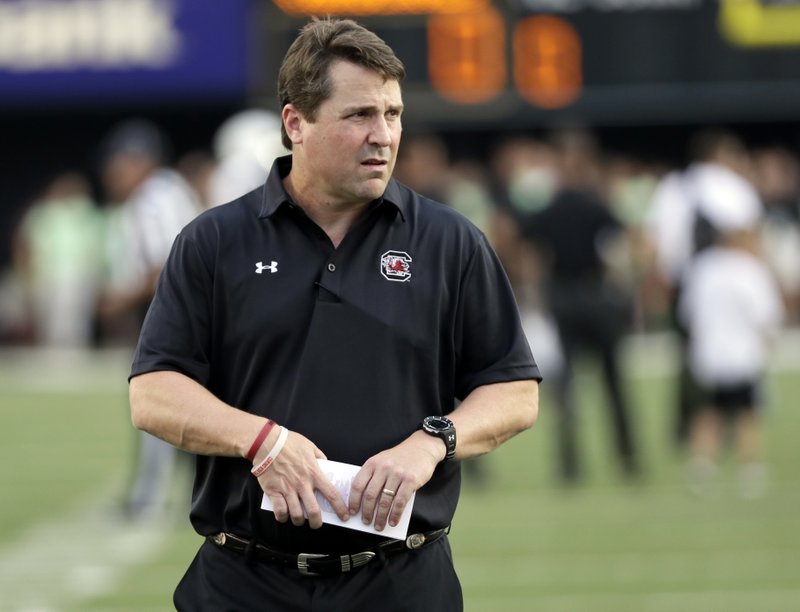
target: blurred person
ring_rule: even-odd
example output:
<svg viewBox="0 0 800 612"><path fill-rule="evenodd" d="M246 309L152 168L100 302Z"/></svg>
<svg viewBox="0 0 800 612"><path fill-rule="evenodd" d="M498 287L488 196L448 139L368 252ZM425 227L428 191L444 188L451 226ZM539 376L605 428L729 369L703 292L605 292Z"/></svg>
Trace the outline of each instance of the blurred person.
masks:
<svg viewBox="0 0 800 612"><path fill-rule="evenodd" d="M421 132L414 134L404 134L404 148L399 152L395 172L395 178L422 195L444 203L464 215L494 243L492 233L492 219L494 208L485 169L479 162L469 159L453 160L443 138L433 133Z"/></svg>
<svg viewBox="0 0 800 612"><path fill-rule="evenodd" d="M200 208L204 210L212 206L214 199L211 192L211 184L219 166L213 154L204 149L193 149L180 156L175 163L175 171L184 179L196 198Z"/></svg>
<svg viewBox="0 0 800 612"><path fill-rule="evenodd" d="M529 341L536 343L537 365L548 380L560 380L564 363L558 331L543 294L544 263L536 246L523 231L527 221L551 203L557 187L556 155L550 143L534 136L517 134L503 136L494 143L489 156L488 193L492 208L487 217L487 236L496 249L511 280L520 310L524 332Z"/></svg>
<svg viewBox="0 0 800 612"><path fill-rule="evenodd" d="M25 345L34 343L33 323L30 319L31 308L28 302L29 298L26 290L24 278L14 270L13 260L12 265L0 270L0 344L19 345ZM12 261L14 248L12 243Z"/></svg>
<svg viewBox="0 0 800 612"><path fill-rule="evenodd" d="M526 218L548 205L554 195L556 175L554 153L549 144L528 136L514 136L501 138L495 145L490 155L489 163L491 176L490 189L495 209L489 234L508 274L520 303L538 302L536 288L541 275L540 266L528 243L521 235L521 226Z"/></svg>
<svg viewBox="0 0 800 612"><path fill-rule="evenodd" d="M399 151L394 175L397 179L424 196L449 205L449 192L451 180L450 163L450 155L445 142L439 136L432 133L404 134L403 150Z"/></svg>
<svg viewBox="0 0 800 612"><path fill-rule="evenodd" d="M216 167L209 180L209 200L212 205L227 203L260 186L266 181L269 169L276 157L286 154L287 150L280 143L281 118L276 113L262 109L253 108L240 111L227 118L218 128L213 138L213 149L216 162Z"/></svg>
<svg viewBox="0 0 800 612"><path fill-rule="evenodd" d="M460 484L459 461L483 454L533 424L537 410L539 373L521 329L513 295L499 262L482 234L463 217L392 179L401 133L403 65L382 39L351 20L313 19L301 29L282 62L278 79L283 141L292 154L276 159L266 184L231 203L208 210L181 233L167 263L144 326L131 371L130 393L133 424L197 455L191 524L206 539L176 590L174 600L177 610L268 609L462 610L463 600L446 533L456 508ZM326 458L362 467L345 491L331 483L317 460ZM382 538L386 525L395 526L414 494L407 539ZM371 525L377 534L323 523L323 506L346 524ZM274 511L261 508L265 494Z"/></svg>
<svg viewBox="0 0 800 612"><path fill-rule="evenodd" d="M784 313L780 291L770 271L759 255L759 210L731 207L712 213L711 220L717 232L716 242L697 256L686 272L678 312L689 331L689 366L701 389L700 407L693 416L690 431L690 457L689 486L697 494L707 493L713 481L725 437L726 425L732 424L739 471L740 493L745 497L758 497L764 492L765 480L762 446L762 379L765 372L769 343L776 338Z"/></svg>
<svg viewBox="0 0 800 612"><path fill-rule="evenodd" d="M787 311L787 323L796 323L800 318L800 161L792 151L780 146L773 146L760 149L753 153L755 184L764 205L765 218L761 228L761 242L765 260L773 271L782 290Z"/></svg>
<svg viewBox="0 0 800 612"><path fill-rule="evenodd" d="M667 309L658 292L654 291L651 262L653 258L652 246L648 238L646 227L648 210L658 181L658 176L653 168L635 158L625 155L605 155L603 166L607 188L607 197L611 211L625 227L626 235L626 243L629 247L629 263L627 284L632 288L633 330L644 331L649 327L653 316L664 315Z"/></svg>
<svg viewBox="0 0 800 612"><path fill-rule="evenodd" d="M630 328L630 301L628 288L622 286L608 256L625 237L624 225L610 212L608 203L601 198L602 188L599 169L599 151L592 135L582 130L564 130L554 133L553 144L557 156L558 182L552 199L544 208L522 220L521 234L535 246L543 265L543 282L544 300L557 328L561 352L560 369L555 381L558 428L558 460L559 474L564 484L577 483L582 475L578 445L577 416L578 404L574 387L574 369L577 357L585 352L599 361L615 438L615 448L624 476L632 478L638 476L640 464L632 430L630 409L620 369L619 343Z"/></svg>
<svg viewBox="0 0 800 612"><path fill-rule="evenodd" d="M449 191L449 200L453 208L465 216L486 235L493 246L496 242L493 232L493 224L494 206L490 192L487 174L482 164L476 160L464 159L454 161L451 165L451 175L452 179Z"/></svg>
<svg viewBox="0 0 800 612"><path fill-rule="evenodd" d="M34 340L41 346L56 347L88 347L93 343L94 334L95 305L100 283L101 221L87 178L78 172L66 172L57 176L49 183L41 197L29 207L15 233L13 241L13 253L15 269L24 282L28 316L32 319Z"/></svg>
<svg viewBox="0 0 800 612"><path fill-rule="evenodd" d="M136 325L136 334L152 297L156 282L175 237L186 223L192 220L201 210L202 206L195 192L180 174L168 166L169 144L158 126L148 120L131 118L113 127L102 143L101 181L110 218L106 242L107 284L100 306L101 313L106 320L132 315Z"/></svg>
<svg viewBox="0 0 800 612"><path fill-rule="evenodd" d="M688 365L688 332L677 314L684 274L695 255L714 242L716 230L711 219L723 216L728 209L740 209L745 213L758 215L763 207L749 178L752 170L749 154L742 141L730 131L710 128L701 130L694 134L690 143L691 162L685 169L672 171L664 176L656 187L648 216L647 232L654 251L655 264L669 297L671 325L678 339L678 379L676 387L675 415L672 436L677 448L682 449L688 441L690 422L698 401L698 388Z"/></svg>
<svg viewBox="0 0 800 612"><path fill-rule="evenodd" d="M156 283L175 238L183 227L199 213L202 207L196 195L183 177L167 165L168 143L160 128L148 120L131 118L113 127L103 143L102 182L110 206L107 242L109 269L109 281L101 301L100 312L107 321L114 321L122 317L133 323L137 334L154 293ZM134 520L161 518L165 509L177 454L175 448L154 436L141 431L138 435L133 481L124 503L124 511L127 517Z"/></svg>

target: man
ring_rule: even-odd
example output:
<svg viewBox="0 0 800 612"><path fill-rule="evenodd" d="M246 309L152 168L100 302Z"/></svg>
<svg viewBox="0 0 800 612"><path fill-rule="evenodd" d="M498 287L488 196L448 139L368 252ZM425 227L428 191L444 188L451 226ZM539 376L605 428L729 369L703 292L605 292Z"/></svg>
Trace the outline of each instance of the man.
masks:
<svg viewBox="0 0 800 612"><path fill-rule="evenodd" d="M201 210L201 204L192 188L167 162L169 143L157 125L148 120L135 118L123 121L112 128L103 143L102 184L108 201L105 238L107 270L106 285L99 301L99 312L106 332L112 339L131 341L136 337L153 296L158 277L164 265L176 236ZM124 516L133 521L163 519L169 497L169 487L179 455L174 447L147 433L137 432L131 487L123 502Z"/></svg>
<svg viewBox="0 0 800 612"><path fill-rule="evenodd" d="M445 532L453 516L459 492L459 460L485 453L535 422L539 372L530 354L506 278L483 236L454 211L415 194L391 178L401 134L403 65L380 38L349 20L316 20L304 27L284 58L279 77L283 143L293 154L276 160L266 185L229 204L209 210L186 228L177 239L143 329L132 370L130 393L134 425L198 455L191 521L206 540L176 591L175 604L179 610L264 610L354 609L461 610L462 598ZM372 524L377 531L397 523L412 494L417 493L406 542L324 524L315 490L344 522ZM322 472L318 458L361 466L346 500ZM429 433L419 427L425 417L448 415L453 425L439 419ZM269 498L275 513L260 509L263 493Z"/></svg>
<svg viewBox="0 0 800 612"><path fill-rule="evenodd" d="M561 347L562 363L556 381L559 469L563 485L576 485L584 475L578 445L578 403L575 396L574 366L581 354L587 354L599 363L607 396L607 405L613 428L616 454L624 477L633 479L639 476L639 466L629 404L620 365L620 344L627 329L629 314L627 294L607 254L620 248L620 241L624 241L623 227L602 198L596 179L599 175L599 149L591 133L571 129L554 134L553 142L558 173L558 183L551 201L542 209L521 219L522 236L533 244L546 266L544 289L545 299L555 322Z"/></svg>

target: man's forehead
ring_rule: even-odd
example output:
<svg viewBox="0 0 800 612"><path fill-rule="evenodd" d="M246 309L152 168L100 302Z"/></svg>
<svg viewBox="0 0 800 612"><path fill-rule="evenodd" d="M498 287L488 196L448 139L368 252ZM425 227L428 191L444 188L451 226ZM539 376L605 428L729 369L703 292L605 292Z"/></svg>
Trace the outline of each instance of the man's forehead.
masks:
<svg viewBox="0 0 800 612"><path fill-rule="evenodd" d="M390 91L396 91L398 96L400 95L400 83L396 79L388 77L368 68L349 62L339 60L331 64L328 75L332 82L334 91L345 90L348 95L362 90L366 93L373 90Z"/></svg>

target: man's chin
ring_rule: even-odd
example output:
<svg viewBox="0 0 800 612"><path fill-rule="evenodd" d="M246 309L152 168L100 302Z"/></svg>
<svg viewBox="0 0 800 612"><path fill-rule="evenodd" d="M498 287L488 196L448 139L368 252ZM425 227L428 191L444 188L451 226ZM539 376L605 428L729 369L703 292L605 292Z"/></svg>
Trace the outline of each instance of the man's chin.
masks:
<svg viewBox="0 0 800 612"><path fill-rule="evenodd" d="M367 180L363 185L362 192L363 196L370 201L381 197L385 191L388 181L384 176L380 178L375 178Z"/></svg>

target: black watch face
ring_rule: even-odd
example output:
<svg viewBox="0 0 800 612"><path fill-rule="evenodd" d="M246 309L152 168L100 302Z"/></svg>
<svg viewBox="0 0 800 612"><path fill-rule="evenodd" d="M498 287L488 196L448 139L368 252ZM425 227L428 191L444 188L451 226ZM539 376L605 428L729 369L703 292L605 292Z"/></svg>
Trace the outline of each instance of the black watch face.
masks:
<svg viewBox="0 0 800 612"><path fill-rule="evenodd" d="M426 419L426 425L433 429L440 430L444 430L449 429L450 425L449 421L439 417L430 417Z"/></svg>

